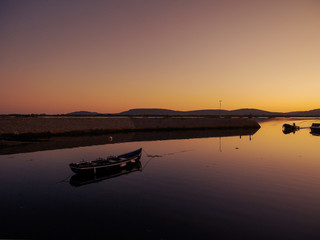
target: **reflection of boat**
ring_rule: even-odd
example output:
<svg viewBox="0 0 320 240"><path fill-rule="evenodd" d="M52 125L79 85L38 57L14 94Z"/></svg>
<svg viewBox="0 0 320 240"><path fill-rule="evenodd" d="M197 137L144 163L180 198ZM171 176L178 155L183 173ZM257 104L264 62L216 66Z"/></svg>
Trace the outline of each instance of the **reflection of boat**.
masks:
<svg viewBox="0 0 320 240"><path fill-rule="evenodd" d="M297 127L294 122L293 125L287 124L283 124L282 129L283 133L286 134L293 132L294 133L300 129L298 125Z"/></svg>
<svg viewBox="0 0 320 240"><path fill-rule="evenodd" d="M121 168L126 166L131 163L134 163L139 160L141 156L142 148L139 149L125 154L124 154L116 156L112 156L105 158L99 158L93 161L87 162L89 161L82 161L77 163L73 163L69 164L70 167L73 172L78 173L95 173L104 171L111 168Z"/></svg>
<svg viewBox="0 0 320 240"><path fill-rule="evenodd" d="M122 168L110 168L104 171L98 172L95 174L91 173L87 174L76 174L71 177L70 181L70 185L78 187L84 185L101 181L111 178L116 177L134 172L142 170L142 166L140 160L137 160L137 161L131 164L129 164Z"/></svg>
<svg viewBox="0 0 320 240"><path fill-rule="evenodd" d="M320 123L313 123L311 127L310 126L311 132L312 133L320 134Z"/></svg>
<svg viewBox="0 0 320 240"><path fill-rule="evenodd" d="M320 136L320 132L310 132L310 134L312 134L314 136Z"/></svg>

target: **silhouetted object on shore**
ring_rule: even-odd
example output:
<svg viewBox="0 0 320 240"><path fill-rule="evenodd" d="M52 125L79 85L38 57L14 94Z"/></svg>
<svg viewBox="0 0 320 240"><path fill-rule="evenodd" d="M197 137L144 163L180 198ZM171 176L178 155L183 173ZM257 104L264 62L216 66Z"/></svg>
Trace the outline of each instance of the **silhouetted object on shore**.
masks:
<svg viewBox="0 0 320 240"><path fill-rule="evenodd" d="M287 124L283 124L282 129L283 133L285 134L294 133L300 129L298 125L297 127L294 122L293 125Z"/></svg>
<svg viewBox="0 0 320 240"><path fill-rule="evenodd" d="M142 171L142 166L140 160L138 160L133 163L129 164L122 168L114 168L108 169L104 171L98 172L96 174L92 173L86 174L76 174L71 177L69 183L73 186L77 187L88 184L99 182L108 179L121 176L124 175L138 171Z"/></svg>
<svg viewBox="0 0 320 240"><path fill-rule="evenodd" d="M120 168L122 168L126 166L131 163L134 163L140 159L142 151L142 148L141 148L134 151L120 155L116 156L110 156L106 158L99 158L93 161L87 162L89 161L83 161L69 164L70 167L73 172L78 173L92 173L96 174L98 172L102 172L109 169Z"/></svg>

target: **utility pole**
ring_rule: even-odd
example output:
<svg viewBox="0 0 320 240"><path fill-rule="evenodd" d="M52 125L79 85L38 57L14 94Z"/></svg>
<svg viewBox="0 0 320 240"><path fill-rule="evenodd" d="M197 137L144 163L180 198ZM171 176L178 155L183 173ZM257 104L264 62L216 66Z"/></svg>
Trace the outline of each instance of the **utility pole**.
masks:
<svg viewBox="0 0 320 240"><path fill-rule="evenodd" d="M219 110L219 117L221 117L221 106L222 100L219 100L220 107Z"/></svg>

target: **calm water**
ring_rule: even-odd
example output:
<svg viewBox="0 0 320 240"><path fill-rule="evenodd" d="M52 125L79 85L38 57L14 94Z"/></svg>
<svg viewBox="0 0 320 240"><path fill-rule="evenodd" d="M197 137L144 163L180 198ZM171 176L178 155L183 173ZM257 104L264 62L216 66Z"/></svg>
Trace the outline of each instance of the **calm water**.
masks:
<svg viewBox="0 0 320 240"><path fill-rule="evenodd" d="M205 239L222 238L245 239L249 238L264 239L320 239L320 136L312 136L309 129L302 129L294 134L283 135L281 127L284 122L292 124L293 120L279 120L261 122L261 129L251 136L201 137L188 139L146 140L23 153L0 155L0 209L1 215L0 238L52 238L61 237L107 238L190 239ZM141 159L141 166L135 166L109 176L98 176L106 179L91 183L94 179L80 179L73 175L67 164L84 159L89 160L108 155L124 153L141 147L150 155L158 155L162 157L149 158L145 152ZM306 127L319 120L307 120L299 119L293 121L299 126Z"/></svg>

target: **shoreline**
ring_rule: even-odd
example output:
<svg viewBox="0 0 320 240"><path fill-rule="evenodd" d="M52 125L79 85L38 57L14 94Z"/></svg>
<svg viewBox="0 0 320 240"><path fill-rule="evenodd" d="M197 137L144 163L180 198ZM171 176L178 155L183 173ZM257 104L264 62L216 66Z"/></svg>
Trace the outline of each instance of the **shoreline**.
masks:
<svg viewBox="0 0 320 240"><path fill-rule="evenodd" d="M254 135L260 129L246 128L247 129L239 128L233 128L231 129L206 129L208 130L199 129L193 130L189 129L179 130L147 131L125 132L121 132L99 135L66 136L55 136L46 138L18 140L19 139L11 140L0 140L0 155L22 153L38 151L62 149L69 148L99 145L133 142L156 141L171 140L186 139L207 138L230 137L237 136L241 137Z"/></svg>
<svg viewBox="0 0 320 240"><path fill-rule="evenodd" d="M259 129L260 125L256 120L248 118L214 118L197 116L195 117L165 117L160 116L156 117L102 117L98 118L86 117L4 117L0 118L0 139L17 139L19 140L37 138L43 138L55 136L70 136L93 135L98 135L110 133L121 132L154 131L194 129L217 129L240 128L250 128Z"/></svg>

